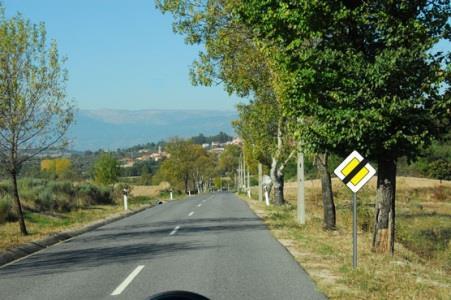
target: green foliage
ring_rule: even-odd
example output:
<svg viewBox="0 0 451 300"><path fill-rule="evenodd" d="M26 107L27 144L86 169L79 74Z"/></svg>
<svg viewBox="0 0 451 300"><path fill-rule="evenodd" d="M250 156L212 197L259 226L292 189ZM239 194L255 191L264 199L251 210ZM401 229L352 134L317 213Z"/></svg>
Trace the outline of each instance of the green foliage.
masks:
<svg viewBox="0 0 451 300"><path fill-rule="evenodd" d="M429 173L431 177L436 178L442 180L451 180L451 163L446 160L442 159L434 161L429 164Z"/></svg>
<svg viewBox="0 0 451 300"><path fill-rule="evenodd" d="M132 167L122 168L120 170L120 174L122 177L141 176L144 174L147 175L153 175L159 167L160 163L152 160L149 160L145 161L136 161Z"/></svg>
<svg viewBox="0 0 451 300"><path fill-rule="evenodd" d="M0 126L1 161L9 172L17 172L25 161L49 148L64 145L64 136L73 120L74 114L74 109L71 101L66 98L65 89L65 84L67 80L67 71L63 68L64 60L60 55L55 41L48 42L44 24L33 24L19 14L9 19L4 17L2 6L0 9ZM11 149L21 149L16 153L10 155Z"/></svg>
<svg viewBox="0 0 451 300"><path fill-rule="evenodd" d="M99 186L86 182L75 184L69 181L60 181L30 178L25 178L18 181L21 192L21 197L27 204L27 206L35 210L43 212L47 211L68 212L77 208L87 207L91 205L106 204L113 204L113 198L122 197L122 186L118 185L116 189L121 189L114 194L112 188ZM3 180L0 184L0 197L4 210L9 214L0 213L0 218L6 217L8 221L15 220L15 214L10 197L8 194L11 187L11 183Z"/></svg>
<svg viewBox="0 0 451 300"><path fill-rule="evenodd" d="M190 44L202 43L205 49L194 63L191 72L192 84L210 86L220 81L229 94L235 93L240 96L253 98L249 105L241 105L237 108L241 117L234 124L235 129L244 141L244 151L249 165L258 161L268 166L273 162L273 171L281 176L283 167L296 145L289 133L290 125L293 119L283 115L279 104L281 99L275 84L278 75L273 66L273 62L259 47L259 41L255 41L251 26L247 26L232 13L233 1L218 2L216 1L198 2L171 0L156 1L158 8L164 12L171 12L174 17L174 30L178 33L185 35L185 41Z"/></svg>
<svg viewBox="0 0 451 300"><path fill-rule="evenodd" d="M117 160L112 153L103 153L97 160L94 165L94 179L96 183L106 185L112 184L116 182L120 172L119 164Z"/></svg>
<svg viewBox="0 0 451 300"><path fill-rule="evenodd" d="M72 102L66 98L65 84L67 80L67 73L63 66L64 60L60 56L55 41L48 42L44 24L34 25L20 14L8 19L4 15L4 10L0 2L0 163L15 182L17 181L17 175L24 163L49 148L63 147L65 143L64 137L74 119L74 108ZM21 206L17 204L20 230L23 235L28 235ZM14 187L15 201L20 205L19 193L15 184Z"/></svg>
<svg viewBox="0 0 451 300"><path fill-rule="evenodd" d="M170 156L165 160L162 163L154 179L154 183L158 183L162 181L166 181L170 183L172 188L185 191L185 192L197 190L199 184L206 184L209 179L212 178L215 173L216 157L207 153L200 145L196 145L189 141L175 138L166 145L166 149Z"/></svg>
<svg viewBox="0 0 451 300"><path fill-rule="evenodd" d="M236 173L237 168L238 169L240 153L241 153L241 149L239 146L235 145L227 145L224 149L224 150L219 157L217 171L222 175L227 176L231 176Z"/></svg>
<svg viewBox="0 0 451 300"><path fill-rule="evenodd" d="M372 158L389 157L395 159L404 155L413 158L449 125L449 85L444 85L449 72L447 54L441 53L436 54L429 51L440 38L449 38L449 26L447 22L450 12L449 1L436 1L419 3L408 1L379 1L352 3L331 1L253 1L240 1L236 10L242 21L252 27L257 37L272 47L266 47L268 55L275 59L283 84L283 109L286 114L304 120L298 130L310 148L316 151L327 149L342 155L349 153L353 148Z"/></svg>

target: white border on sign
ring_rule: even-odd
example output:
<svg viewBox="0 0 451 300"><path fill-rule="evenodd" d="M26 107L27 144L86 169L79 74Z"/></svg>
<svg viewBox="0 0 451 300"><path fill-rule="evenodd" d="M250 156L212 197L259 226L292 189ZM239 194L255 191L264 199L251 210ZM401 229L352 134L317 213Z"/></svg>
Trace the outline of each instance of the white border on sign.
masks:
<svg viewBox="0 0 451 300"><path fill-rule="evenodd" d="M346 184L355 194L364 185L375 175L376 171L368 162L365 166L368 170L369 171L367 175L361 179L357 185L353 185L350 181ZM334 174L342 181L345 177L341 171L352 159L356 158L359 162L363 160L363 156L358 153L358 152L354 150L334 171Z"/></svg>

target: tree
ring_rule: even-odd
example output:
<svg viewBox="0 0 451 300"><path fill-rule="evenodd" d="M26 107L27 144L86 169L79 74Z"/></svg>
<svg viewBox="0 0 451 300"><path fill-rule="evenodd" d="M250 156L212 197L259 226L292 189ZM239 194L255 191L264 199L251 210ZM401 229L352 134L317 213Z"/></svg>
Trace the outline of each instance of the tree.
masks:
<svg viewBox="0 0 451 300"><path fill-rule="evenodd" d="M239 158L241 151L240 147L237 145L232 145L234 144L230 145L226 145L223 152L219 156L217 169L219 173L223 176L229 176L231 177L235 175L238 168L239 162Z"/></svg>
<svg viewBox="0 0 451 300"><path fill-rule="evenodd" d="M158 179L167 181L174 187L178 189L183 189L185 193L198 189L201 178L202 180L202 175L198 168L199 164L198 163L200 158L207 155L206 151L201 146L186 140L175 138L170 141L166 146L166 150L169 154L168 158L162 162L156 176Z"/></svg>
<svg viewBox="0 0 451 300"><path fill-rule="evenodd" d="M64 136L73 120L74 112L72 103L66 98L65 89L65 84L67 80L66 71L62 66L64 61L59 55L56 42L48 42L44 24L36 25L25 19L20 15L6 19L0 6L0 151L0 160L12 180L12 192L18 214L21 233L26 236L27 231L17 185L17 176L23 164L27 161L50 148L55 148L64 145Z"/></svg>
<svg viewBox="0 0 451 300"><path fill-rule="evenodd" d="M434 161L430 163L429 168L429 173L431 176L440 180L440 182L443 180L451 180L451 163L444 159L440 159Z"/></svg>
<svg viewBox="0 0 451 300"><path fill-rule="evenodd" d="M107 185L114 184L117 180L120 173L120 169L118 160L114 156L112 153L102 153L99 158L95 162L93 171L94 171L94 181L100 184Z"/></svg>
<svg viewBox="0 0 451 300"><path fill-rule="evenodd" d="M63 177L68 176L69 173L71 169L71 164L72 166L70 159L64 158L58 158L56 159L45 159L41 161L41 171L43 171L55 178L59 178Z"/></svg>
<svg viewBox="0 0 451 300"><path fill-rule="evenodd" d="M449 80L450 76L449 53L434 53L431 49L438 40L450 38L450 27L448 23L451 7L448 1L327 1L252 0L236 2L235 11L242 21L253 26L256 35L278 49L278 53L272 53L284 82L284 113L297 117L301 115L308 125L300 132L311 148L333 152L343 156L356 149L368 158L378 162L378 171L376 211L376 223L373 242L374 250L394 253L395 221L396 164L399 157L406 156L411 160L416 157L420 149L428 146L434 138L449 130L450 92Z"/></svg>
<svg viewBox="0 0 451 300"><path fill-rule="evenodd" d="M283 169L287 158L289 159L295 152L291 151L287 156L285 149L290 149L289 145L284 143L287 139L287 130L290 119L281 114L279 108L280 98L274 85L277 75L271 63L257 46L250 29L232 15L233 1L214 1L198 2L171 0L157 1L158 8L164 12L170 12L175 16L174 26L175 32L186 35L186 42L191 44L203 43L206 50L200 53L191 70L192 84L209 86L218 83L222 83L229 94L235 93L242 97L251 97L257 103L272 105L271 110L277 113L259 115L260 126L272 130L265 137L269 134L271 138L261 142L255 141L259 134L254 134L252 142L247 140L251 135L241 136L249 147L264 143L272 142L271 147L266 149L271 158L269 163L271 176L274 182L275 192L275 202L280 205L284 203L283 190ZM275 122L270 118L275 118L276 126L266 126ZM242 122L240 133L244 133L244 127ZM241 106L242 116L244 116L244 106ZM257 108L257 104L247 108ZM247 127L248 131L255 127ZM261 163L268 163L267 159Z"/></svg>
<svg viewBox="0 0 451 300"><path fill-rule="evenodd" d="M278 110L278 103L271 97L264 100L262 99L254 101L247 105L239 105L238 110L240 118L234 122L234 126L245 142L244 147L247 160L249 163L253 158L269 168L275 195L274 199L276 204L280 205L284 203L284 169L288 162L296 152L296 144L292 138L288 133L288 127L285 119Z"/></svg>

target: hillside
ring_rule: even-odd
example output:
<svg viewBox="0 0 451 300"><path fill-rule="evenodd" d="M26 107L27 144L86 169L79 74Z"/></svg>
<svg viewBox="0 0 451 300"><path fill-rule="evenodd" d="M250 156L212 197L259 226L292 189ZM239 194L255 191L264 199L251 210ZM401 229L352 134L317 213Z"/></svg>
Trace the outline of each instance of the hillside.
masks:
<svg viewBox="0 0 451 300"><path fill-rule="evenodd" d="M84 150L111 149L123 148L152 141L154 142L174 136L187 137L196 135L202 133L207 135L216 134L221 131L229 134L233 134L233 130L230 122L237 117L235 112L231 111L174 110L140 110L136 111L122 110L109 110L78 110L76 117L76 122L70 130L69 135L72 150Z"/></svg>

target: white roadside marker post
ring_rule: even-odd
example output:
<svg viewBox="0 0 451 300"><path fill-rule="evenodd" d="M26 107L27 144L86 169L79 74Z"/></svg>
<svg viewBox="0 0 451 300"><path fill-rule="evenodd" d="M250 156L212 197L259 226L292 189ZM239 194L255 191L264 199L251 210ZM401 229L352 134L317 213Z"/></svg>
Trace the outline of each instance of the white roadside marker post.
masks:
<svg viewBox="0 0 451 300"><path fill-rule="evenodd" d="M265 198L266 206L270 206L270 204L269 195L267 190L265 190Z"/></svg>
<svg viewBox="0 0 451 300"><path fill-rule="evenodd" d="M357 198L356 193L361 188L375 175L376 171L369 163L367 159L360 155L357 151L353 151L334 171L335 175L347 185L353 193L352 198L353 224L353 258L352 263L354 270L357 266Z"/></svg>
<svg viewBox="0 0 451 300"><path fill-rule="evenodd" d="M251 196L251 192L250 181L250 175L249 168L248 166L247 179L247 191L248 197L250 200Z"/></svg>
<svg viewBox="0 0 451 300"><path fill-rule="evenodd" d="M269 193L271 189L272 181L270 177L266 175L265 174L262 178L262 183L264 191L266 206L270 206L270 204Z"/></svg>
<svg viewBox="0 0 451 300"><path fill-rule="evenodd" d="M262 165L259 161L258 166L258 200L259 202L263 201L263 197L262 197L263 192L262 185Z"/></svg>
<svg viewBox="0 0 451 300"><path fill-rule="evenodd" d="M123 191L123 196L124 206L124 210L128 210L128 188L124 188Z"/></svg>

